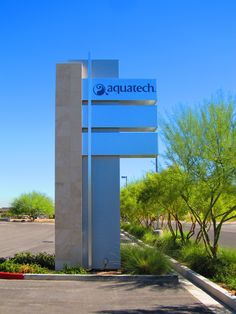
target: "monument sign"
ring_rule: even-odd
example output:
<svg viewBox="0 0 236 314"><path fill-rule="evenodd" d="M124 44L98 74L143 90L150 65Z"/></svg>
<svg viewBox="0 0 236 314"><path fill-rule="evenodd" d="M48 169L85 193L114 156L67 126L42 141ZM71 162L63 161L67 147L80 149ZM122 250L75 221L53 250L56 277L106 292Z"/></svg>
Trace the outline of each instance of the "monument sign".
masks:
<svg viewBox="0 0 236 314"><path fill-rule="evenodd" d="M60 269L66 264L70 266L80 265L94 269L116 269L120 267L120 157L156 157L158 152L157 129L156 81L152 79L119 79L119 65L118 60L80 60L73 62L57 64L56 85L56 167L55 204L56 208L55 239L56 269Z"/></svg>

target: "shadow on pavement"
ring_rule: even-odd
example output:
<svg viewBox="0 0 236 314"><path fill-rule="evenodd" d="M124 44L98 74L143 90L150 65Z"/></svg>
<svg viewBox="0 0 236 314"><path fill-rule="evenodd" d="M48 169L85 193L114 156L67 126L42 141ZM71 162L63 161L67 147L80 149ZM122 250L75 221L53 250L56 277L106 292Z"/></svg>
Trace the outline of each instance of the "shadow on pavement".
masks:
<svg viewBox="0 0 236 314"><path fill-rule="evenodd" d="M193 313L198 314L196 313L203 314L210 314L214 313L203 306L196 305L193 305L189 306L161 306L151 310L140 309L136 309L132 310L133 309L117 310L113 310L99 311L94 313L106 314L110 313L111 314L147 314L156 313L156 314L160 313L182 314L186 314Z"/></svg>
<svg viewBox="0 0 236 314"><path fill-rule="evenodd" d="M102 286L98 289L105 289L109 290L114 288L115 289L121 289L127 291L133 290L136 289L141 289L147 287L152 289L152 290L156 289L160 291L168 290L170 289L174 289L183 290L183 289L179 283L163 283L159 282L156 280L144 280L140 279L118 280L113 279L111 284L108 280L106 283L108 284L106 286Z"/></svg>

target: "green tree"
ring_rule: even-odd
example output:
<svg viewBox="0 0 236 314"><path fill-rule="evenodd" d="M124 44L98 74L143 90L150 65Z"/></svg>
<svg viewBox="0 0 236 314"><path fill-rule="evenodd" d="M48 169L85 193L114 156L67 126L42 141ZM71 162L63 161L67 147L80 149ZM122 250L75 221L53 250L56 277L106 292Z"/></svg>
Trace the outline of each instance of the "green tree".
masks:
<svg viewBox="0 0 236 314"><path fill-rule="evenodd" d="M142 221L145 223L146 227L151 227L155 221L159 221L162 211L156 199L158 184L158 179L159 177L157 173L147 173L145 177L142 180L142 184L141 184L139 193L137 196L137 201L139 205L142 218Z"/></svg>
<svg viewBox="0 0 236 314"><path fill-rule="evenodd" d="M184 187L184 173L177 167L172 166L167 168L160 172L159 177L156 195L156 200L160 205L165 213L168 226L174 240L176 240L179 235L183 243L189 240L193 236L195 229L195 220L193 216L189 214L189 210L182 197L181 198L181 193ZM188 231L184 233L183 222L187 219L192 222Z"/></svg>
<svg viewBox="0 0 236 314"><path fill-rule="evenodd" d="M121 218L125 221L127 221L135 223L140 223L141 225L142 216L141 218L140 210L138 202L138 196L140 192L142 184L142 180L134 182L133 182L128 185L128 186L121 189L120 202Z"/></svg>
<svg viewBox="0 0 236 314"><path fill-rule="evenodd" d="M46 195L45 194L33 191L33 192L29 193L25 193L14 199L11 205L12 208L11 213L15 215L28 215L32 217L33 218L35 218L40 215L43 214L50 216L54 215L54 207L52 199L50 198Z"/></svg>
<svg viewBox="0 0 236 314"><path fill-rule="evenodd" d="M220 95L218 97L197 110L188 110L176 115L174 120L166 122L163 129L165 141L167 144L167 151L166 155L172 165L176 165L182 176L182 190L180 193L190 211L200 226L201 235L208 253L214 259L217 255L218 243L222 226L227 221L236 217L236 141L236 135L235 102L230 98L227 102ZM208 231L209 223L212 225L213 233L213 239L210 239Z"/></svg>

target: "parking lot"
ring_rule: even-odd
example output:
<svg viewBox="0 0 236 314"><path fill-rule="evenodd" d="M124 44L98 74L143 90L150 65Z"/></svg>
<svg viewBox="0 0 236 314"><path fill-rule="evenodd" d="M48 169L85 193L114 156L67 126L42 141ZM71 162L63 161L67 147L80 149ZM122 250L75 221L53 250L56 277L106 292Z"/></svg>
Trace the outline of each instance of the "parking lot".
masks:
<svg viewBox="0 0 236 314"><path fill-rule="evenodd" d="M55 253L54 233L55 225L51 223L35 223L23 222L25 223L17 222L0 222L0 257L6 257L13 256L16 252L29 251L33 253L40 252Z"/></svg>

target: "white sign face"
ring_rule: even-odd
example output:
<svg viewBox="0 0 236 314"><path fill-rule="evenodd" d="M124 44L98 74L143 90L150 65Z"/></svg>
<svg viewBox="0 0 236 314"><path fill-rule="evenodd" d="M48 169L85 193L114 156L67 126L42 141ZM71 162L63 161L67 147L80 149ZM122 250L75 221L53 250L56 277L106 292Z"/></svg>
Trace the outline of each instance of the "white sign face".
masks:
<svg viewBox="0 0 236 314"><path fill-rule="evenodd" d="M156 80L154 79L109 79L97 78L91 80L91 99L97 101L119 101L117 100L126 101L152 101L154 104L156 101ZM83 79L83 100L88 100L88 79Z"/></svg>

